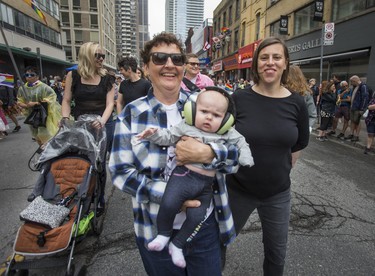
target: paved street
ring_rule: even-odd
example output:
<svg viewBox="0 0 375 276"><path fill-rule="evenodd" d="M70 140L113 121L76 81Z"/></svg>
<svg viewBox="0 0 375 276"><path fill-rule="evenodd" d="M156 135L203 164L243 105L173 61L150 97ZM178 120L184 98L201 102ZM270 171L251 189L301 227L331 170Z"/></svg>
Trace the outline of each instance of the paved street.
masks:
<svg viewBox="0 0 375 276"><path fill-rule="evenodd" d="M312 134L309 146L303 153L292 173L292 213L285 275L375 275L374 263L375 257L375 186L372 177L375 164L375 154L364 155L360 144L346 142L333 138L325 142L319 142L314 139L316 134ZM80 243L75 253L75 261L77 268L83 264L87 264L87 275L145 275L138 252L134 243L131 205L129 196L112 187L108 179L107 186L107 198L108 208L104 216L104 229L100 237L90 236ZM30 192L37 175L27 168L27 160L37 145L32 142L27 128L23 126L20 133L10 135L0 143L2 169L0 174L1 184L0 204L1 244L0 249L2 261L12 252L11 248L19 223L18 213L27 206L26 197ZM262 275L262 251L260 224L255 213L234 243L229 246L227 257L227 264L223 276L255 275ZM31 275L65 275L59 270L47 271L33 270Z"/></svg>

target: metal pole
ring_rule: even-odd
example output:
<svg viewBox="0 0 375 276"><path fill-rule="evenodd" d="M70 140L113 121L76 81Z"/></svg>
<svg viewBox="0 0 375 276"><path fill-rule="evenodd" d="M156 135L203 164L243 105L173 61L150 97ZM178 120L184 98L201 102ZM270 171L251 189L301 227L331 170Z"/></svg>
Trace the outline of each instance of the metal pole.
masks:
<svg viewBox="0 0 375 276"><path fill-rule="evenodd" d="M324 41L324 31L325 21L322 21L322 25L321 38L321 43L320 60L320 76L319 83L320 85L322 84L322 80L323 64L323 57Z"/></svg>
<svg viewBox="0 0 375 276"><path fill-rule="evenodd" d="M38 61L39 59L40 74L40 80L44 79L43 78L43 74L42 61L41 57L40 48L38 47L36 47L37 55Z"/></svg>
<svg viewBox="0 0 375 276"><path fill-rule="evenodd" d="M6 37L2 26L0 23L0 29L8 52L9 56L11 59L14 69L16 72L17 76L21 83L21 91L22 95L26 102L28 102L30 101L29 96L24 87L24 83L22 79L19 71L17 66L12 52L10 48Z"/></svg>

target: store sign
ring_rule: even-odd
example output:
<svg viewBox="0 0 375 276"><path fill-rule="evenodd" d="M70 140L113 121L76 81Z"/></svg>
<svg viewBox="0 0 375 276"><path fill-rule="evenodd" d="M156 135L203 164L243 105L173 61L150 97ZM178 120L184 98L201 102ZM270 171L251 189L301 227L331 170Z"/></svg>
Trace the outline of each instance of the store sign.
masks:
<svg viewBox="0 0 375 276"><path fill-rule="evenodd" d="M324 4L324 0L316 0L315 3L315 7L314 16L313 20L316 21L320 21L320 23L323 19Z"/></svg>
<svg viewBox="0 0 375 276"><path fill-rule="evenodd" d="M250 68L252 64L253 58L254 53L258 46L261 41L262 40L259 40L255 42L250 44L243 47L238 50L238 69L249 68Z"/></svg>
<svg viewBox="0 0 375 276"><path fill-rule="evenodd" d="M213 72L222 71L223 69L223 64L222 60L218 61L217 61L213 63L212 70Z"/></svg>
<svg viewBox="0 0 375 276"><path fill-rule="evenodd" d="M231 70L238 69L238 54L236 54L226 58L223 60L224 68L225 71Z"/></svg>
<svg viewBox="0 0 375 276"><path fill-rule="evenodd" d="M288 47L288 50L290 54L293 53L300 52L302 49L303 51L308 50L313 48L320 47L321 45L321 39L319 38L320 39L315 39L307 41L297 44L292 45Z"/></svg>
<svg viewBox="0 0 375 276"><path fill-rule="evenodd" d="M280 16L280 23L279 34L282 35L288 35L288 16Z"/></svg>
<svg viewBox="0 0 375 276"><path fill-rule="evenodd" d="M333 45L334 43L334 23L326 23L324 27L324 45Z"/></svg>

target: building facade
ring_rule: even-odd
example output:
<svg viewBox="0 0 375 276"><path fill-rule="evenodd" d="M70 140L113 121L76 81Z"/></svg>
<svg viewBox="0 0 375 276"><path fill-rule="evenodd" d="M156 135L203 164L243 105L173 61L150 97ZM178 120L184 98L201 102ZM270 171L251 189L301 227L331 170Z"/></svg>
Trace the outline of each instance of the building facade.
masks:
<svg viewBox="0 0 375 276"><path fill-rule="evenodd" d="M189 29L196 27L201 25L203 21L204 11L204 0L166 0L165 7L165 31L177 35L180 40L184 43L187 38Z"/></svg>
<svg viewBox="0 0 375 276"><path fill-rule="evenodd" d="M270 36L280 37L288 46L291 62L299 65L307 78L315 78L320 81L330 79L333 73L339 76L343 80L348 80L350 76L356 74L371 86L375 88L375 54L373 50L375 45L375 40L373 36L372 26L375 22L375 0L360 0L356 1L340 0L302 0L298 1L282 0L238 0L234 1L222 0L214 12L213 35L212 43L213 47L212 63L215 76L225 79L235 80L241 77L251 80L251 67L253 54L261 40ZM326 26L334 26L334 31L330 33L332 38L329 45L324 45L325 37L325 23L333 23ZM318 5L323 8L320 20L314 19ZM240 19L237 25L237 15L239 11ZM284 32L280 34L280 27ZM237 29L239 42L237 42Z"/></svg>
<svg viewBox="0 0 375 276"><path fill-rule="evenodd" d="M104 66L108 69L114 70L116 67L116 47L115 24L115 0L88 0L84 1L76 0L60 0L61 24L62 42L66 55L68 61L75 63L77 63L78 59L79 48L83 43L91 41L99 43L103 49L106 55L104 62Z"/></svg>
<svg viewBox="0 0 375 276"><path fill-rule="evenodd" d="M323 1L323 16L322 21L314 21L314 15L316 11L316 1L307 0L291 3L285 0L270 1L267 12L266 31L267 35L272 35L279 36L278 30L280 23L280 14L288 16L288 34L283 36L286 41L289 50L291 62L299 65L307 78L315 78L318 80L326 80L330 79L332 74L338 75L341 80L347 80L353 75L357 75L371 86L375 88L375 54L373 50L375 47L375 41L372 28L375 23L375 0L359 0L355 1L339 0L327 0ZM325 23L333 23L334 29L332 33L333 45L324 45L326 31L325 28Z"/></svg>
<svg viewBox="0 0 375 276"><path fill-rule="evenodd" d="M41 73L41 77L48 75L58 75L62 76L65 68L73 65L66 60L66 55L62 43L61 33L59 23L60 19L59 6L58 2L52 0L44 1L36 1L44 16L44 20L40 18L30 5L23 1L2 0L0 4L0 24L4 32L5 38L0 33L0 72L12 74L16 76L16 71L12 63L12 61L7 49L6 40L13 55L16 64L21 74L24 72L25 67L32 65L38 67Z"/></svg>

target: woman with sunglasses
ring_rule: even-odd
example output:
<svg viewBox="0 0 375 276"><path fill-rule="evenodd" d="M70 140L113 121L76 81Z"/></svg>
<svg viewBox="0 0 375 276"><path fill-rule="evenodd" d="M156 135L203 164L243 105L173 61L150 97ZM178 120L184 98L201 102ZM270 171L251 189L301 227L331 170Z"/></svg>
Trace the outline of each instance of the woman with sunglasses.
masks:
<svg viewBox="0 0 375 276"><path fill-rule="evenodd" d="M40 127L35 127L30 125L31 134L40 147L44 144L57 133L58 129L58 124L61 119L61 107L57 100L56 94L52 88L46 84L39 80L39 72L37 68L32 66L26 67L24 76L26 80L25 87L24 85L28 98L27 100L23 93L18 93L18 104L21 108L25 108L23 112L26 117L33 111L34 107L43 103L47 103L47 114L46 127L38 126Z"/></svg>
<svg viewBox="0 0 375 276"><path fill-rule="evenodd" d="M214 199L207 210L205 219L196 233L192 234L183 250L187 267L183 268L174 265L167 247L160 251L151 251L146 247L156 236L157 232L156 221L159 208L167 182L172 171L178 162L179 157L175 155L175 147L159 146L148 141L134 142L135 136L150 127L167 128L178 124L182 120L181 113L184 104L188 97L188 93L181 89L185 60L181 42L173 34L161 33L145 44L145 48L141 52L145 70L149 75L152 82L152 87L146 97L140 98L127 105L119 116L116 125L113 145L109 165L114 185L132 196L136 241L147 275L209 275L213 276L221 275L220 254L220 238L225 244L234 239L234 231L232 217L229 209L224 179L221 173L232 172L237 162L238 151L235 147L224 144L210 143L209 145L203 144L192 138L184 137L179 146L183 147L187 143L191 143L194 147L196 155L191 162L204 163L210 168L220 171L215 177L213 192ZM186 216L185 210L176 215L173 226L172 239L182 225ZM198 207L201 203L196 200L185 201L183 211L188 207Z"/></svg>
<svg viewBox="0 0 375 276"><path fill-rule="evenodd" d="M77 70L70 71L66 76L65 89L62 104L62 112L63 120L69 120L71 113L76 121L80 116L86 114L93 114L98 115L98 119L91 125L99 130L104 127L107 134L107 150L113 136L113 131L114 125L112 115L114 104L114 98L115 88L114 84L115 78L107 73L107 70L103 68L103 62L105 58L103 51L97 43L91 42L87 42L80 47L78 58L78 66ZM101 192L98 209L99 215L104 209L104 191L106 179L106 170L104 169L100 177L101 181ZM73 99L74 101L74 107L71 111L71 105ZM105 168L105 162L106 158L104 156L103 168Z"/></svg>

